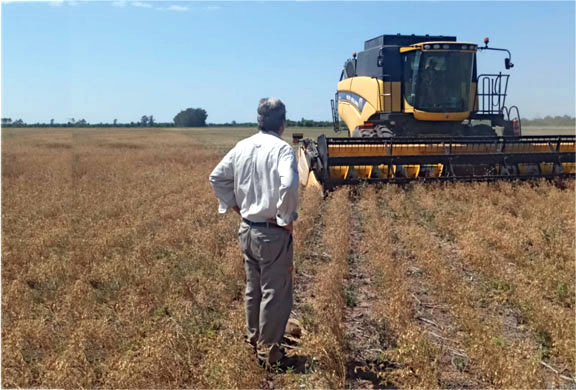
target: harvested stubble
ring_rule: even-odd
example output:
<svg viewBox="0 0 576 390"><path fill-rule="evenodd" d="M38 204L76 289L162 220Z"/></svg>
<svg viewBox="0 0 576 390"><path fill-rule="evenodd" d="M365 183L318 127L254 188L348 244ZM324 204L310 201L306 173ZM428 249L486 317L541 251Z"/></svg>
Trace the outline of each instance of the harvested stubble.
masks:
<svg viewBox="0 0 576 390"><path fill-rule="evenodd" d="M313 290L309 292L313 298L310 299L312 321L308 324L308 336L304 342L304 347L312 366L312 375L306 379L307 386L315 388L343 388L346 374L346 364L344 331L342 322L346 303L344 295L345 279L348 272L348 259L350 248L350 214L351 210L348 190L343 188L330 195L324 208L323 222L324 228L318 250L324 251L321 256L322 261L314 265L316 273Z"/></svg>
<svg viewBox="0 0 576 390"><path fill-rule="evenodd" d="M236 236L237 217L217 215L213 196L207 181L207 175L220 158L219 154L204 149L182 134L168 133L160 137L155 133L82 130L74 133L40 133L9 138L3 141L2 216L3 259L2 385L6 387L44 387L173 388L186 386L203 387L257 387L262 375L254 360L250 359L242 342L242 308L243 268Z"/></svg>
<svg viewBox="0 0 576 390"><path fill-rule="evenodd" d="M237 216L219 216L206 177L222 154L205 148L183 132L80 130L30 132L23 129L2 140L2 283L2 378L4 387L210 388L257 387L265 376L243 344L243 268L236 236ZM481 380L480 387L557 387L569 384L540 363L541 359L564 375L574 375L574 183L563 190L544 182L537 185L504 183L396 187L388 186L361 192L365 257L379 296L372 306L381 318L390 349L381 358L399 363L381 379L403 387L438 387L445 385L442 357L451 344L439 344L415 318L414 282L421 280L448 311L457 331L453 336L470 359L464 368ZM296 265L311 275L303 307L298 308L307 318L301 349L311 360L308 374L284 382L291 387L344 387L346 371L345 344L342 326L345 279L348 272L352 212L347 188L323 200L318 193L304 192L295 237ZM407 277L413 267L423 273L420 279Z"/></svg>
<svg viewBox="0 0 576 390"><path fill-rule="evenodd" d="M298 261L296 265L298 267L301 261L307 254L306 252L312 250L311 246L313 243L314 229L318 221L322 209L323 193L313 188L311 188L301 190L299 199L300 203L299 217L297 223L298 229L294 231L295 256Z"/></svg>
<svg viewBox="0 0 576 390"><path fill-rule="evenodd" d="M383 383L387 381L406 387L436 388L440 385L437 364L441 350L433 345L416 323L411 287L407 278L408 268L415 265L408 258L407 253L398 244L398 237L394 227L401 221L395 219L388 206L372 188L364 191L359 205L363 218L365 248L369 271L373 275L374 287L379 298L374 305L375 312L389 334L384 335L392 349L383 354L382 359L399 363L400 369L389 372L377 372ZM397 197L401 194L394 191L386 191L385 197Z"/></svg>
<svg viewBox="0 0 576 390"><path fill-rule="evenodd" d="M558 367L570 367L571 357L564 353L567 347L574 347L573 315L551 299L546 300L545 290L538 290L531 280L539 278L531 269L545 269L540 264L536 268L525 259L526 251L514 243L526 241L527 230L555 231L558 236L553 244L540 241L542 253L556 253L565 264L560 266L570 269L570 258L573 266L573 250L570 243L574 233L573 221L574 217L573 188L562 190L546 183L535 186L502 183L429 187L415 186L407 190L388 187L379 192L381 202L377 208L393 230L393 237L398 237L398 244L391 246L390 251L407 251L403 257L417 262L419 267L433 285L436 296L441 297L461 329L461 340L471 360L470 369L491 387L542 387L548 385L566 385L563 379L550 375L539 362L543 358L541 328L554 338L546 348L556 352ZM532 211L540 212L548 198L554 198L561 211L528 218ZM504 207L489 207L490 203L497 204L504 199L509 199L508 205L512 215L503 214ZM500 232L500 247L488 241ZM541 277L540 284L554 282L554 278ZM567 278L574 286L573 274L555 276ZM545 315L554 315L555 320L545 324ZM547 259L550 269L557 269L551 265L557 259Z"/></svg>
<svg viewBox="0 0 576 390"><path fill-rule="evenodd" d="M432 229L449 236L459 248L469 267L486 279L486 287L490 295L485 302L488 306L491 299L496 309L504 303L514 309L519 326L531 331L539 349L537 360L550 358L552 362L571 371L574 366L575 337L574 332L574 293L567 291L566 286L574 286L574 250L574 188L572 184L562 190L545 182L535 185L512 185L508 182L495 185L476 185L473 192L466 198L457 195L454 190L441 192L436 203L428 201L428 206L420 202L421 209L435 216ZM450 199L450 207L440 206Z"/></svg>

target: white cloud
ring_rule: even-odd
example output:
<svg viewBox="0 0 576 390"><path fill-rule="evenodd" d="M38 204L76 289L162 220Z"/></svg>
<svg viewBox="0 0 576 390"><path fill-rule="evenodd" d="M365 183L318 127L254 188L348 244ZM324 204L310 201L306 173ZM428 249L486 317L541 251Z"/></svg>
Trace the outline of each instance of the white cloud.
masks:
<svg viewBox="0 0 576 390"><path fill-rule="evenodd" d="M30 2L29 0L0 0L0 3L23 3ZM49 0L38 0L38 2L49 2Z"/></svg>
<svg viewBox="0 0 576 390"><path fill-rule="evenodd" d="M171 5L169 6L163 9L165 9L170 11L183 12L188 11L189 9L188 7L179 5Z"/></svg>
<svg viewBox="0 0 576 390"><path fill-rule="evenodd" d="M117 7L125 7L127 5L127 1L123 0L119 0L121 1L114 1L112 2L112 6Z"/></svg>
<svg viewBox="0 0 576 390"><path fill-rule="evenodd" d="M154 8L152 4L140 1L134 1L130 3L132 6L142 8Z"/></svg>

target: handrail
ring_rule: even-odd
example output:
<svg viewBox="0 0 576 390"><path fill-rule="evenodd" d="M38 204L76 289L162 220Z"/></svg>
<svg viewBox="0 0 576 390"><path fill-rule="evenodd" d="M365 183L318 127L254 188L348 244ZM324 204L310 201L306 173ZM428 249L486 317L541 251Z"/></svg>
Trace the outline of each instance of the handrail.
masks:
<svg viewBox="0 0 576 390"><path fill-rule="evenodd" d="M482 74L477 77L477 90L475 96L474 107L478 101L478 110L475 112L482 114L503 114L506 100L509 75L500 73L498 74Z"/></svg>

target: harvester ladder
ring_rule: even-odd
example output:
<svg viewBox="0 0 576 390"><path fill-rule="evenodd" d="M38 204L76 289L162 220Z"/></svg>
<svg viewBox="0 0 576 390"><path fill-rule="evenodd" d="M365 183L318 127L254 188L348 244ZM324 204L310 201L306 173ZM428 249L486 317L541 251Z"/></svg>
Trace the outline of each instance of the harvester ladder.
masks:
<svg viewBox="0 0 576 390"><path fill-rule="evenodd" d="M331 108L333 123L333 131L337 133L341 131L340 126L339 116L338 109L338 102L339 96L338 98L338 93L335 93L335 98L331 100Z"/></svg>

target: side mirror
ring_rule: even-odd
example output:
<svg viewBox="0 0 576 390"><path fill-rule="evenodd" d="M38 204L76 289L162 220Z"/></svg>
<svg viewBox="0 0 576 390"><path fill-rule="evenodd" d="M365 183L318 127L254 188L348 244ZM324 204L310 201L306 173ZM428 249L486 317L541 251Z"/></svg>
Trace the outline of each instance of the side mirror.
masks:
<svg viewBox="0 0 576 390"><path fill-rule="evenodd" d="M510 58L505 58L505 67L506 69L510 69L514 67L514 66L513 62L512 64Z"/></svg>

